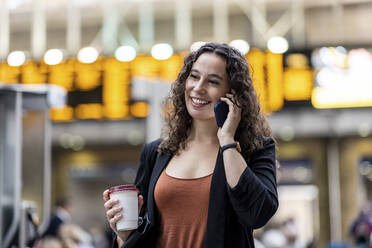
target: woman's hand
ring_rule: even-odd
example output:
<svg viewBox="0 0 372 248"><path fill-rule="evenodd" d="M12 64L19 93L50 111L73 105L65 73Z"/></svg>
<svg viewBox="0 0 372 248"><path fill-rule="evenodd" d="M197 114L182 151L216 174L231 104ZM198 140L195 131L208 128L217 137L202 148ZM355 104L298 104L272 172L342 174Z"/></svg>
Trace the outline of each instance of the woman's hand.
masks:
<svg viewBox="0 0 372 248"><path fill-rule="evenodd" d="M227 93L225 97L221 97L221 101L223 101L228 104L229 108L229 112L224 124L221 128L219 128L217 135L221 146L235 142L234 141L234 136L238 126L241 119L241 107L237 105L234 99L234 95L232 94ZM231 93L235 93L234 89Z"/></svg>
<svg viewBox="0 0 372 248"><path fill-rule="evenodd" d="M119 200L111 199L109 197L109 191L108 189L103 192L103 200L105 201L104 206L106 210L106 216L110 226L113 231L117 234L119 247L127 240L129 236L133 231L134 230L124 231L118 231L116 228L116 223L123 217L121 213L120 215L120 211L126 206L118 206ZM141 209L143 204L143 196L139 194L138 199L138 211L140 212Z"/></svg>

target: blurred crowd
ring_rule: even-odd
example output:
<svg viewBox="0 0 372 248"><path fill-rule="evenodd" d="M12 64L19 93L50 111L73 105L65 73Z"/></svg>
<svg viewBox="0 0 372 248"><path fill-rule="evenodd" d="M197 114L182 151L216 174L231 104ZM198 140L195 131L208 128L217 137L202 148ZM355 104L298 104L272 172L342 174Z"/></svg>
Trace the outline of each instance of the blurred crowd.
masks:
<svg viewBox="0 0 372 248"><path fill-rule="evenodd" d="M299 236L299 230L295 218L289 217L283 221L273 221L266 225L263 230L257 232L256 237L256 243L255 241L256 248L297 248L314 247L314 243L310 242L306 244L300 241Z"/></svg>
<svg viewBox="0 0 372 248"><path fill-rule="evenodd" d="M34 243L33 247L40 248L106 248L111 247L111 232L109 231L104 235L97 233L89 233L71 220L71 201L64 199L58 203L50 219L48 227L38 240ZM296 222L296 218L290 217L281 221L273 220L262 229L255 231L255 244L256 248L305 248L316 247L316 238L306 243L300 240L298 224ZM372 247L372 205L368 204L360 212L350 226L350 237L353 243L338 243L336 244L330 243L327 248L346 248L350 247L361 248L365 248Z"/></svg>
<svg viewBox="0 0 372 248"><path fill-rule="evenodd" d="M72 210L71 202L67 199L63 199L58 203L56 208L52 215L48 226L45 232L41 235L40 239L35 242L34 247L39 248L93 248L98 247L103 248L110 247L110 234L106 235L89 233L75 223L73 221L71 217L71 208Z"/></svg>

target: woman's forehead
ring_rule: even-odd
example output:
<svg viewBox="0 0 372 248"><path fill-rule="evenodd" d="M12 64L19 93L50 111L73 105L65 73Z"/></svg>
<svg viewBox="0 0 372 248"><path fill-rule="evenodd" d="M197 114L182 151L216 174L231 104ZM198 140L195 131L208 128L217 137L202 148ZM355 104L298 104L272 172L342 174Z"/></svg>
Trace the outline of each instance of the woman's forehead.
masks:
<svg viewBox="0 0 372 248"><path fill-rule="evenodd" d="M192 67L192 69L200 71L206 71L221 74L221 75L226 74L226 61L221 57L215 54L211 53L202 53L194 63Z"/></svg>

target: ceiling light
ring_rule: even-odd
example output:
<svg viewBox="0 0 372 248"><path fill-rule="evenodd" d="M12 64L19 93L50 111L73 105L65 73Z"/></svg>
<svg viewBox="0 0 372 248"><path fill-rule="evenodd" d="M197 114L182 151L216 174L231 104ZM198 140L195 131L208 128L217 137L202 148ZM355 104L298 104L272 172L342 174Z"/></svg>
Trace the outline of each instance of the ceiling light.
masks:
<svg viewBox="0 0 372 248"><path fill-rule="evenodd" d="M84 47L86 48L82 48L78 53L78 60L83 63L91 63L95 62L98 58L98 52L95 48L91 47Z"/></svg>
<svg viewBox="0 0 372 248"><path fill-rule="evenodd" d="M59 49L50 49L45 53L44 58L45 63L49 65L56 65L62 62L63 58L63 52Z"/></svg>
<svg viewBox="0 0 372 248"><path fill-rule="evenodd" d="M244 40L235 40L231 41L229 45L235 48L240 51L241 54L244 55L248 53L250 49L250 47L248 43Z"/></svg>
<svg viewBox="0 0 372 248"><path fill-rule="evenodd" d="M151 49L151 54L155 59L160 60L165 60L171 57L173 53L173 49L172 46L166 43L161 43L154 45Z"/></svg>
<svg viewBox="0 0 372 248"><path fill-rule="evenodd" d="M287 41L285 38L278 36L270 38L267 44L269 50L273 53L280 54L285 53L288 49L289 46Z"/></svg>
<svg viewBox="0 0 372 248"><path fill-rule="evenodd" d="M24 64L26 60L26 56L24 52L22 51L14 51L10 53L7 58L7 61L10 66L20 66Z"/></svg>
<svg viewBox="0 0 372 248"><path fill-rule="evenodd" d="M120 61L123 62L128 62L133 61L136 56L136 51L133 47L129 46L120 46L120 47L116 49L115 54L115 58Z"/></svg>
<svg viewBox="0 0 372 248"><path fill-rule="evenodd" d="M194 42L190 47L190 52L194 52L196 51L205 44L207 43L202 41L196 41L198 42Z"/></svg>

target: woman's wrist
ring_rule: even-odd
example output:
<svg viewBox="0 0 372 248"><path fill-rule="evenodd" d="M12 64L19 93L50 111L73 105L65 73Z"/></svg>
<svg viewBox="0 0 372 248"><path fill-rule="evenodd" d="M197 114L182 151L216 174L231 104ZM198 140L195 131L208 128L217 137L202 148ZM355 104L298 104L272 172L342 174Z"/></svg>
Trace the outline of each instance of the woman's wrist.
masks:
<svg viewBox="0 0 372 248"><path fill-rule="evenodd" d="M127 240L132 232L133 231L126 231L123 233L119 233L121 234L120 237L117 233L117 241L119 245L120 248Z"/></svg>
<svg viewBox="0 0 372 248"><path fill-rule="evenodd" d="M124 243L123 239L118 236L117 237L117 243L119 248L124 244Z"/></svg>
<svg viewBox="0 0 372 248"><path fill-rule="evenodd" d="M225 145L230 144L235 142L234 138L230 136L226 136L228 137L219 137L220 148L221 147Z"/></svg>

